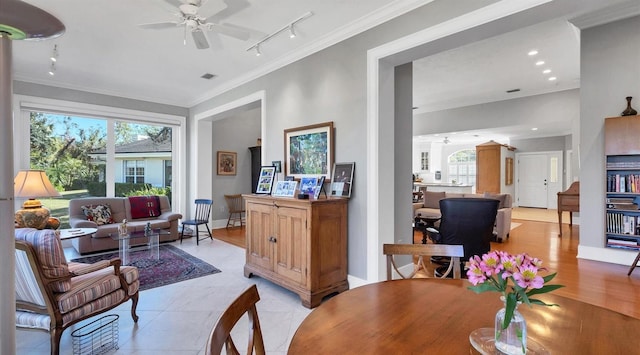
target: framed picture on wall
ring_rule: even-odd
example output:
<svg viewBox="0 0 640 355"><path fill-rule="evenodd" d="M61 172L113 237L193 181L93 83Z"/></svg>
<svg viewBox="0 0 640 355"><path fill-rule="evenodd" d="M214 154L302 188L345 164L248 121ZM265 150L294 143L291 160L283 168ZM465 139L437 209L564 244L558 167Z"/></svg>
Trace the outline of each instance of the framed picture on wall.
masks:
<svg viewBox="0 0 640 355"><path fill-rule="evenodd" d="M354 161L349 163L336 163L333 168L333 174L331 184L331 196L338 197L351 197L352 183L355 165Z"/></svg>
<svg viewBox="0 0 640 355"><path fill-rule="evenodd" d="M272 189L275 174L276 166L262 166L258 178L258 182L256 190L256 194L270 194Z"/></svg>
<svg viewBox="0 0 640 355"><path fill-rule="evenodd" d="M237 167L237 152L221 151L217 151L217 175L236 175Z"/></svg>
<svg viewBox="0 0 640 355"><path fill-rule="evenodd" d="M292 176L297 180L304 177L315 176L323 176L327 179L331 179L331 168L333 164L334 154L334 133L333 122L326 122L318 124L288 129L284 130L284 143L285 153L284 170L285 176Z"/></svg>

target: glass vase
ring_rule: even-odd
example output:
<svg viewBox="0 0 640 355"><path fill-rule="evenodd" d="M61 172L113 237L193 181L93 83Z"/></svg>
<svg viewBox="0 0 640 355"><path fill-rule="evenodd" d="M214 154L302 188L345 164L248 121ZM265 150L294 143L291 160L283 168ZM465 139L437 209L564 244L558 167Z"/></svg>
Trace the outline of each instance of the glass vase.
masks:
<svg viewBox="0 0 640 355"><path fill-rule="evenodd" d="M505 306L496 313L495 322L495 348L505 354L513 355L518 354L525 354L527 347L527 335L526 320L517 309L520 302L516 303L512 319L507 328L503 329L503 325L506 312L506 301L503 295L501 298Z"/></svg>

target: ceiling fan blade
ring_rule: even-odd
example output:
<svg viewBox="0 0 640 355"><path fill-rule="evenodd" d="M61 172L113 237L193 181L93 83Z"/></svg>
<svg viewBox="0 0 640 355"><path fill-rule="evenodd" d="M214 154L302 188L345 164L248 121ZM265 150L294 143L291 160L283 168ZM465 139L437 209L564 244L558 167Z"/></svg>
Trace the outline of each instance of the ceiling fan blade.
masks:
<svg viewBox="0 0 640 355"><path fill-rule="evenodd" d="M163 0L166 2L176 7L178 7L183 4L185 4L182 1L178 0Z"/></svg>
<svg viewBox="0 0 640 355"><path fill-rule="evenodd" d="M250 33L233 27L225 24L209 23L205 23L205 24L209 30L218 33L231 37L244 41L247 41L250 37Z"/></svg>
<svg viewBox="0 0 640 355"><path fill-rule="evenodd" d="M177 27L182 24L179 22L172 21L173 22L148 23L146 24L139 24L138 27L145 29L160 29L173 28Z"/></svg>
<svg viewBox="0 0 640 355"><path fill-rule="evenodd" d="M211 16L210 19L214 22L219 22L250 6L249 0L224 0L225 5L226 3L226 8Z"/></svg>
<svg viewBox="0 0 640 355"><path fill-rule="evenodd" d="M205 35L200 29L197 29L192 31L192 36L196 45L197 49L204 49L209 48L209 44L207 39Z"/></svg>

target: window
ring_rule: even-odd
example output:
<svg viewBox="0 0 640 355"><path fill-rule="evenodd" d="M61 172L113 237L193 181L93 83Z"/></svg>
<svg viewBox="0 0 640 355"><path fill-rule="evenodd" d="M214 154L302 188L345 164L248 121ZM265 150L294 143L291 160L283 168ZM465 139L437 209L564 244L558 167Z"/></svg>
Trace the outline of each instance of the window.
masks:
<svg viewBox="0 0 640 355"><path fill-rule="evenodd" d="M171 187L172 181L172 161L170 160L164 160L164 186L167 187Z"/></svg>
<svg viewBox="0 0 640 355"><path fill-rule="evenodd" d="M145 176L145 160L124 160L124 181L128 183L145 183L144 175Z"/></svg>
<svg viewBox="0 0 640 355"><path fill-rule="evenodd" d="M421 170L426 171L430 170L429 169L429 152L422 152L421 155Z"/></svg>
<svg viewBox="0 0 640 355"><path fill-rule="evenodd" d="M463 150L455 152L448 157L448 165L449 181L453 183L457 183L469 185L475 185L476 179L476 151L471 149L467 150Z"/></svg>

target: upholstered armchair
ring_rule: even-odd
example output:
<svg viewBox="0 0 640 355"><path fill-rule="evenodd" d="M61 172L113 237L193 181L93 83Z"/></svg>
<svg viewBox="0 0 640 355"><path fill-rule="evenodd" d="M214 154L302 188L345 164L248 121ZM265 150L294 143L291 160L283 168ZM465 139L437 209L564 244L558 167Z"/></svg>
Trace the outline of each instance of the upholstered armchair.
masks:
<svg viewBox="0 0 640 355"><path fill-rule="evenodd" d="M54 230L39 230L24 228L15 231L16 281L16 327L21 328L46 331L50 333L51 354L58 355L61 336L65 329L78 322L114 308L130 299L132 300L131 314L134 321L138 320L136 313L139 283L137 267L120 266L120 258L88 264L75 263L66 261L60 239Z"/></svg>

